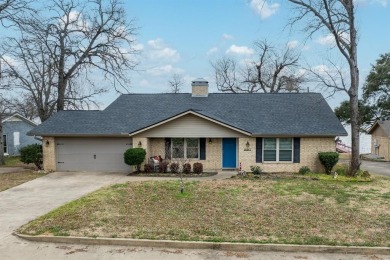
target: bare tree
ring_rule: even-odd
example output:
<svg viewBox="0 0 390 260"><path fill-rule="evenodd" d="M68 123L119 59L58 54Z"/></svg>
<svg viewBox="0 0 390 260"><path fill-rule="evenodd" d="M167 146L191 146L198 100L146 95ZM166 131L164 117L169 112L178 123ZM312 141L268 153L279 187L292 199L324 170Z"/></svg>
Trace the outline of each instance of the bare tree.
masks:
<svg viewBox="0 0 390 260"><path fill-rule="evenodd" d="M299 54L295 53L292 49L287 47L284 51L278 50L266 41L255 42L255 48L258 53L258 60L253 60L246 62L245 66L241 66L233 59L228 57L224 57L213 62L212 65L214 69L216 82L218 89L223 92L228 92L237 93L241 92L250 93L262 92L266 93L289 92L298 92L300 89L300 84L304 82L304 75L298 73L299 61Z"/></svg>
<svg viewBox="0 0 390 260"><path fill-rule="evenodd" d="M26 118L30 120L32 120L39 116L38 115L38 114L36 106L32 96L23 96L20 98L14 98L10 100L10 108L12 112L16 112L20 114Z"/></svg>
<svg viewBox="0 0 390 260"><path fill-rule="evenodd" d="M30 2L31 1L21 0L1 0L0 3L0 22L1 22L3 26L5 26L4 21L10 21L15 22L16 18L25 11L31 9L27 6Z"/></svg>
<svg viewBox="0 0 390 260"><path fill-rule="evenodd" d="M181 89L184 84L184 80L182 75L178 74L173 74L172 78L169 80L168 81L169 88L168 92L171 93L180 93L182 89Z"/></svg>
<svg viewBox="0 0 390 260"><path fill-rule="evenodd" d="M108 80L115 90L128 90L129 81L128 72L134 69L136 63L132 56L137 52L133 47L136 28L126 18L125 12L118 0L105 1L101 0L80 1L68 0L53 0L44 8L47 12L43 13L49 18L35 16L25 20L20 27L23 34L37 46L43 46L48 57L45 61L47 70L52 71L50 76L55 78L51 79L52 83L48 88L56 87L56 110L63 110L66 106L67 93L73 92L77 89L72 85L72 80L81 76L90 84L95 85L97 81ZM95 75L99 75L100 79Z"/></svg>
<svg viewBox="0 0 390 260"><path fill-rule="evenodd" d="M291 25L305 20L304 30L310 37L318 31L329 33L334 39L335 45L338 51L348 64L349 69L348 78L344 77L340 70L336 71L336 75L327 75L330 76L336 76L329 80L320 75L319 79L328 87L337 90L345 91L349 95L351 110L351 128L352 132L351 137L352 150L351 165L351 174L355 175L360 168L359 147L359 115L358 102L359 72L357 61L357 31L355 21L355 6L353 0L320 0L316 1L306 0L287 0L293 4L297 14L291 21Z"/></svg>
<svg viewBox="0 0 390 260"><path fill-rule="evenodd" d="M20 14L27 10L32 10L27 6L30 1L24 0L0 0L0 22L3 27L7 27L16 23ZM4 82L8 82L9 78L8 76L3 74L2 62L0 61L0 112L0 165L4 164L3 134L3 127L2 123L4 115L4 113L9 112L9 100L3 96L9 93L10 88L9 84L3 84ZM6 22L12 22L8 25L6 25Z"/></svg>

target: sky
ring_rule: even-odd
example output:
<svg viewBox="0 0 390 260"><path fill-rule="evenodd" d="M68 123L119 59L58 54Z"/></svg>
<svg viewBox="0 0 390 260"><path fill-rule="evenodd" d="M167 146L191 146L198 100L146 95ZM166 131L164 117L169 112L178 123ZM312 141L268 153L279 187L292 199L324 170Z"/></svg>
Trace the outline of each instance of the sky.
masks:
<svg viewBox="0 0 390 260"><path fill-rule="evenodd" d="M201 76L210 82L210 92L217 92L211 62L223 56L230 56L239 61L257 57L253 47L255 41L266 40L279 48L285 48L289 46L301 52L301 61L305 66L321 68L326 58L331 57L336 53L332 39L326 32L318 32L310 40L299 25L291 29L287 25L294 12L291 5L285 0L266 1L262 0L199 0L195 1L183 0L131 0L123 2L129 20L132 19L137 31L135 48L141 52L136 58L139 63L135 71L130 74L131 82L130 91L134 93L159 93L168 91L168 81L174 73L182 75L185 81L182 92L191 92L191 81ZM380 55L390 51L390 15L389 0L357 0L357 21L359 38L358 49L358 60L360 72L360 82L362 86L371 66ZM119 95L113 92L99 97L102 109L111 102ZM347 98L346 94L339 93L328 99L329 104L334 107ZM319 91L314 89L310 91Z"/></svg>

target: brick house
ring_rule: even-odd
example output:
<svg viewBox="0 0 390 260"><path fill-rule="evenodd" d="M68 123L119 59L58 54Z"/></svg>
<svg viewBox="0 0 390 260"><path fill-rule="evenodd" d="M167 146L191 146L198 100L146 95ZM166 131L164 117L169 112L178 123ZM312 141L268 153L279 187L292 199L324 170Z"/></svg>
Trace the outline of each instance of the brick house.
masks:
<svg viewBox="0 0 390 260"><path fill-rule="evenodd" d="M168 94L123 94L103 111L62 111L55 114L38 127L31 131L29 135L38 135L43 137L44 165L45 170L64 171L129 171L130 167L123 163L123 152L130 147L141 147L145 149L148 157L160 155L163 159L184 158L191 162L201 162L206 170L236 169L241 164L244 170L249 171L251 165L258 165L268 172L298 171L301 166L307 166L316 171L322 171L317 152L326 151L335 151L335 137L348 135L345 130L321 94L315 93L281 93L269 94L265 93L251 94L208 93L208 82L202 79L198 79L192 82L192 93Z"/></svg>
<svg viewBox="0 0 390 260"><path fill-rule="evenodd" d="M369 130L368 132L371 136L371 154L378 155L376 156L383 157L386 161L390 161L390 120L377 120Z"/></svg>

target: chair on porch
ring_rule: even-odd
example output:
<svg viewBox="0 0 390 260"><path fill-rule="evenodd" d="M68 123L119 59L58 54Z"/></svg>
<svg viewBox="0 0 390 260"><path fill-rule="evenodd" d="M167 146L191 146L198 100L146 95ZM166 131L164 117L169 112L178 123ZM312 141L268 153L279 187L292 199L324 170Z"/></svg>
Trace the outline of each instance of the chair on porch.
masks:
<svg viewBox="0 0 390 260"><path fill-rule="evenodd" d="M149 157L149 162L153 167L154 172L158 172L159 170L160 165L160 161L158 156L151 156L153 157Z"/></svg>

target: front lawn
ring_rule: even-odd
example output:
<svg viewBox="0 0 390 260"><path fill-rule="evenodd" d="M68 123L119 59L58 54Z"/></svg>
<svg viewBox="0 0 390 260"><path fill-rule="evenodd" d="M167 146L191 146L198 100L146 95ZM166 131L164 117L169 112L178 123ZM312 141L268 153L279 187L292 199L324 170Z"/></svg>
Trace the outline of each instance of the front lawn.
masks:
<svg viewBox="0 0 390 260"><path fill-rule="evenodd" d="M22 171L24 172L4 173L0 173L0 192L13 187L17 186L21 184L43 176L47 174L45 173L41 173L30 171Z"/></svg>
<svg viewBox="0 0 390 260"><path fill-rule="evenodd" d="M23 226L18 231L24 234L37 235L74 236L128 238L244 242L269 243L386 246L390 246L390 178L376 177L370 182L352 182L320 178L294 176L273 178L249 179L234 179L214 181L196 181L186 182L186 190L184 194L179 193L179 181L158 181L136 182L114 185L97 191L59 208Z"/></svg>

